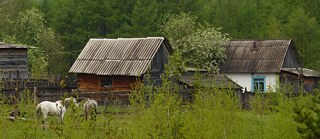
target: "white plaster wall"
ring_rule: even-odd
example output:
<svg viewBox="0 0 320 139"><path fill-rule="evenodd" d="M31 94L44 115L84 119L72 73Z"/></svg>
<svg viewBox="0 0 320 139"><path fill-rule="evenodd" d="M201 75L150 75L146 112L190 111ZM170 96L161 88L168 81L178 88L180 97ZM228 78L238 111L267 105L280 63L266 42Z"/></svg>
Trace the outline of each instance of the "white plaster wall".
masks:
<svg viewBox="0 0 320 139"><path fill-rule="evenodd" d="M248 73L240 73L236 74L232 73L227 73L229 74L224 74L238 84L243 87L243 92L245 87L247 88L247 91L251 91L252 85L252 74ZM278 79L279 81L279 76L275 73L273 74L253 74L256 76L265 76L266 84L267 89L271 88L274 92L277 85Z"/></svg>

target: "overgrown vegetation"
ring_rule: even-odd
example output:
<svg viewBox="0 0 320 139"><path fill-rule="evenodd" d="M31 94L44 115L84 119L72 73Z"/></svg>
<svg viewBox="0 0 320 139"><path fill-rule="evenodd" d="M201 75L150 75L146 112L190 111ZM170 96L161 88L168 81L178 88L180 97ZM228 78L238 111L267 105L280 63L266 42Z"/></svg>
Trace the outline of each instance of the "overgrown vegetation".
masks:
<svg viewBox="0 0 320 139"><path fill-rule="evenodd" d="M167 72L163 77L163 86L159 87L153 87L151 82L147 85L143 85L139 88L133 91L130 106L122 107L115 105L98 107L101 114L97 115L96 120L90 120L86 121L82 115L82 103L79 108L71 105L65 116L64 124L60 124L55 117L49 117L46 126L47 130L43 130L40 123L35 118L35 109L36 103L33 99L32 93L27 90L20 94L21 98L18 104L14 105L6 103L8 98L2 95L0 100L0 112L1 116L0 123L0 132L2 138L288 138L292 139L297 138L319 138L319 92L315 91L312 95L292 97L288 97L288 92L280 89L275 93L270 92L264 93L257 93L251 100L251 110L243 110L238 98L231 89L223 90L216 88L214 84L209 88L197 87L194 93L193 102L186 102L181 99L178 90L178 86L170 80L173 72ZM20 110L20 117L25 119L16 119L12 121L8 119L10 111L14 111L16 109Z"/></svg>

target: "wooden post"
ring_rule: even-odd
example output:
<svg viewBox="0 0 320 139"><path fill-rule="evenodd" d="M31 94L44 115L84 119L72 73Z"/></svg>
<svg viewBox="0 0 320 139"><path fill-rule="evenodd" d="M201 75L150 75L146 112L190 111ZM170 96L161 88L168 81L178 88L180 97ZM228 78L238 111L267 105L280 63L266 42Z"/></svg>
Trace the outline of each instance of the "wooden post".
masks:
<svg viewBox="0 0 320 139"><path fill-rule="evenodd" d="M15 93L14 91L15 95L14 101L15 107L15 111L14 114L16 118L19 114L19 102L20 96L18 88L15 88Z"/></svg>
<svg viewBox="0 0 320 139"><path fill-rule="evenodd" d="M33 95L34 105L37 105L37 87L34 87Z"/></svg>

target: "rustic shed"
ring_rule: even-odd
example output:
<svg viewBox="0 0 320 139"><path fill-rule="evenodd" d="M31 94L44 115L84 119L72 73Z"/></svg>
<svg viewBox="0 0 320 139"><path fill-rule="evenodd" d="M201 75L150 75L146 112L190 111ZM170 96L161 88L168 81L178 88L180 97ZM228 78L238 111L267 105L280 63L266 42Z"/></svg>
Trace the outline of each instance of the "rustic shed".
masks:
<svg viewBox="0 0 320 139"><path fill-rule="evenodd" d="M236 82L240 85L245 88L250 92L266 92L267 88L274 90L278 85L279 77L283 68L293 68L297 69L301 68L301 64L300 64L296 50L294 48L294 42L290 39L286 40L234 40L230 41L227 50L227 58L225 63L221 67L221 72Z"/></svg>
<svg viewBox="0 0 320 139"><path fill-rule="evenodd" d="M299 91L299 87L303 88L304 90L305 91L310 93L311 92L315 89L320 89L319 83L320 79L320 73L316 71L306 68L299 69L291 68L283 68L281 71L280 81L285 83L289 83L289 85L294 85L294 91L295 93ZM297 84L301 86L299 86L295 85Z"/></svg>
<svg viewBox="0 0 320 139"><path fill-rule="evenodd" d="M0 78L3 79L9 80L14 79L14 80L19 79L27 79L29 78L28 67L28 59L27 50L31 47L26 46L10 44L5 44L7 43L0 42Z"/></svg>
<svg viewBox="0 0 320 139"><path fill-rule="evenodd" d="M168 57L173 51L167 39L160 37L149 37L145 38L129 38L107 39L90 39L68 72L77 73L77 77L80 91L95 92L107 91L118 92L129 91L137 84L141 83L145 80L144 75L149 72L150 80L154 81L157 84L161 84L160 74L164 71L164 64L168 63Z"/></svg>
<svg viewBox="0 0 320 139"><path fill-rule="evenodd" d="M179 89L183 99L188 100L192 100L192 95L196 86L201 87L208 88L229 89L233 90L232 92L240 97L242 92L242 87L230 79L226 76L222 74L214 74L210 73L206 70L203 69L187 68L184 70L186 71L181 74L181 76L178 81L179 85Z"/></svg>

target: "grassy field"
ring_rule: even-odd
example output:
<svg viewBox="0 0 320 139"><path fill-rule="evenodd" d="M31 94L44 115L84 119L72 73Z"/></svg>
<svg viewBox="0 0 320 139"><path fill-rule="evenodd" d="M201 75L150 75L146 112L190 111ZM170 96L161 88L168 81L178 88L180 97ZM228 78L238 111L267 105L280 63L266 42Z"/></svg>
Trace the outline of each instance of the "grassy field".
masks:
<svg viewBox="0 0 320 139"><path fill-rule="evenodd" d="M210 139L215 138L219 139L222 138L242 138L246 139L251 138L285 138L292 139L301 137L297 130L298 125L295 121L293 108L301 103L311 101L307 98L299 98L289 99L281 95L272 97L272 100L258 97L253 101L251 110L244 110L240 108L237 98L228 95L228 92L210 93L212 91L219 92L216 90L200 90L195 95L195 100L192 104L183 102L174 94L162 92L164 90L159 90L147 104L143 97L138 96L132 101L130 106L122 106L114 105L107 107L100 106L98 109L99 113L95 120L90 120L86 121L82 115L82 107L72 107L67 110L64 121L62 125L57 121L56 117L49 117L45 126L47 130L43 130L41 122L35 121L35 104L30 100L24 100L19 103L18 108L24 115L25 120L20 120L10 121L8 118L9 112L15 109L15 105L8 105L0 101L0 114L2 118L0 120L0 137L5 138L73 138L144 138L206 138Z"/></svg>
<svg viewBox="0 0 320 139"><path fill-rule="evenodd" d="M174 128L179 129L175 132L180 133L179 137L190 138L198 137L203 138L236 138L240 137L247 138L272 138L276 137L287 138L299 138L295 128L296 126L290 117L279 114L260 115L250 111L225 112L221 111L207 112L204 110L196 111L186 111L178 117L174 116L173 114L171 118L166 115L160 114L155 114L150 111L145 113L145 115L136 115L127 108L113 107L112 110L105 114L97 114L97 121L85 121L83 117L73 115L71 109L67 112L64 124L60 125L55 117L49 117L46 126L47 130L43 130L40 122L36 122L32 113L27 114L26 118L31 120L17 120L13 122L9 120L2 114L1 127L1 137L4 138L143 138L148 137L152 138L156 136L167 139L168 135L157 133L165 130L167 134L174 132ZM184 127L169 125L176 123L183 124ZM99 107L100 111L104 110L104 107ZM141 132L149 133L150 135L142 133ZM7 107L8 110L13 108ZM169 129L172 131L167 132ZM4 108L2 105L2 111Z"/></svg>

